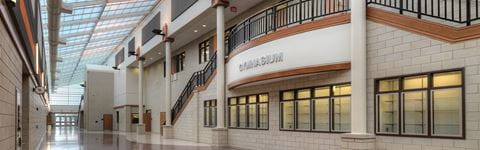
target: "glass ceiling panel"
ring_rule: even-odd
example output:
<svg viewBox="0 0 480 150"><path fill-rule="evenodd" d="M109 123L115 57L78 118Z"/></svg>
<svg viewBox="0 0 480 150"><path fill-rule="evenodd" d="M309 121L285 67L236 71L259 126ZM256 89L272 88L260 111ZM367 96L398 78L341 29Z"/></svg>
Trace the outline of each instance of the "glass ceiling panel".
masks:
<svg viewBox="0 0 480 150"><path fill-rule="evenodd" d="M63 0L63 3L76 3L85 2L96 1L94 0Z"/></svg>
<svg viewBox="0 0 480 150"><path fill-rule="evenodd" d="M142 17L143 16L135 16L133 17L124 18L114 19L108 20L99 22L96 29L110 28L115 27L127 25L134 24L138 23Z"/></svg>
<svg viewBox="0 0 480 150"><path fill-rule="evenodd" d="M117 45L125 38L116 38L118 39L105 40L97 42L91 43L89 43L86 49L88 50L89 49L97 48L105 46L116 45Z"/></svg>
<svg viewBox="0 0 480 150"><path fill-rule="evenodd" d="M94 6L89 6L73 8L73 13L71 14L62 13L61 16L61 20L62 22L67 21L72 21L84 19L98 18L102 10L103 6L101 5L92 5Z"/></svg>
<svg viewBox="0 0 480 150"><path fill-rule="evenodd" d="M149 11L154 3L155 3L155 1L147 0L145 1L130 1L118 3L111 4L107 4L103 13L102 16L110 16L123 14L139 12L144 11Z"/></svg>
<svg viewBox="0 0 480 150"><path fill-rule="evenodd" d="M98 41L100 39L110 39L112 37L124 37L128 36L128 35L132 30L132 28L126 28L128 29L123 29L112 31L106 32L102 32L94 33L92 37L92 41Z"/></svg>
<svg viewBox="0 0 480 150"><path fill-rule="evenodd" d="M60 89L51 92L51 104L71 104L78 105L80 97L74 98L70 96L69 98L63 98L60 88L65 88L73 86L81 89L82 94L84 89L77 85L83 82L87 64L101 64L105 62L111 54L114 49L131 33L134 28L151 10L158 0L125 0L119 1L97 0L63 0L64 4L72 6L72 14L61 13L61 18L60 37L65 37L61 40L66 42L66 45L59 45L57 51L59 56L63 61L57 63L56 78L51 80L55 80L55 86ZM43 30L43 38L48 39L48 12L46 0L40 0ZM44 42L46 48L50 48L48 40ZM47 50L47 60L50 57Z"/></svg>
<svg viewBox="0 0 480 150"><path fill-rule="evenodd" d="M60 35L70 34L75 33L88 31L92 31L95 25L95 23L85 23L81 24L77 24L73 25L62 26L60 31Z"/></svg>
<svg viewBox="0 0 480 150"><path fill-rule="evenodd" d="M70 43L75 43L84 42L88 42L88 40L90 36L91 35L80 35L82 36L77 36L66 38L65 41L67 44Z"/></svg>
<svg viewBox="0 0 480 150"><path fill-rule="evenodd" d="M80 45L75 45L69 46L59 47L58 50L58 54L62 56L67 54L73 51L78 51L84 49L86 44L78 44Z"/></svg>

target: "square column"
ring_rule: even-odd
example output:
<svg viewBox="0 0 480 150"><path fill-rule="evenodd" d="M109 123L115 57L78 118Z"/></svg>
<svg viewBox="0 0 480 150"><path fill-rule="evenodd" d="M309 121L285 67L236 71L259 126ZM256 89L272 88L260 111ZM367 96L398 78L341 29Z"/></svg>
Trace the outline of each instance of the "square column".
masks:
<svg viewBox="0 0 480 150"><path fill-rule="evenodd" d="M216 71L217 87L217 127L212 130L212 144L219 146L226 146L228 142L228 130L225 126L225 103L226 99L225 97L226 93L225 60L225 26L224 11L228 4L228 0L212 0L212 7L216 9L216 22L217 28L216 26L217 44L217 67Z"/></svg>
<svg viewBox="0 0 480 150"><path fill-rule="evenodd" d="M165 38L165 68L166 66L165 73L166 74L165 81L166 86L165 91L165 105L166 111L165 109L166 115L166 122L164 127L163 128L164 133L163 138L168 139L173 139L174 137L174 129L171 122L172 122L171 105L171 76L172 72L171 67L172 62L171 55L171 43L175 40L172 38Z"/></svg>
<svg viewBox="0 0 480 150"><path fill-rule="evenodd" d="M351 104L351 133L342 135L341 138L341 150L376 150L376 142L375 135L367 133L367 67L366 28L366 5L365 1L355 0L351 0L351 69L351 83L352 87Z"/></svg>

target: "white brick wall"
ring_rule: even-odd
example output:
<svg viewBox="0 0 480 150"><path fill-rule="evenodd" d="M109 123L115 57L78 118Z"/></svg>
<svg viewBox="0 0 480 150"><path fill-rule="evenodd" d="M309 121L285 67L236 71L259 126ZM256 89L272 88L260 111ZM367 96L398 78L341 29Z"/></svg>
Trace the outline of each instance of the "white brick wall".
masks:
<svg viewBox="0 0 480 150"><path fill-rule="evenodd" d="M479 108L480 100L480 94L478 89L480 81L479 69L480 65L480 40L473 40L451 44L420 35L373 22L368 22L367 38L368 44L367 60L368 66L368 127L370 133L373 133L374 125L374 109L373 105L374 101L374 79L376 78L425 72L439 70L458 68L465 68L465 75L466 79L465 83L466 119L466 140L441 139L429 138L395 137L381 136L377 136L377 149L398 149L409 150L422 149L475 150L480 149L479 143L480 137L479 125L480 117L480 112ZM395 50L391 51L392 47ZM390 38L383 38L388 36ZM395 42L390 41L395 40Z"/></svg>

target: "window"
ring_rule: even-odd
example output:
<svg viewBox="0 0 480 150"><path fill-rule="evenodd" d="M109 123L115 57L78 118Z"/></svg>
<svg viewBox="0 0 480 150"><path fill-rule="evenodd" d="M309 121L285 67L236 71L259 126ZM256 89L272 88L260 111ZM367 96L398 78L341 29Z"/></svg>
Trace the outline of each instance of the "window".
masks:
<svg viewBox="0 0 480 150"><path fill-rule="evenodd" d="M216 127L216 122L217 118L216 117L217 111L216 104L216 100L206 100L208 101L204 101L204 126L207 127Z"/></svg>
<svg viewBox="0 0 480 150"><path fill-rule="evenodd" d="M161 23L160 22L161 18L160 13L158 13L142 28L142 45L144 45L154 37L157 35L151 31L153 31L155 29L160 29L161 27L160 28Z"/></svg>
<svg viewBox="0 0 480 150"><path fill-rule="evenodd" d="M116 54L115 59L115 67L117 67L124 62L124 48L123 48Z"/></svg>
<svg viewBox="0 0 480 150"><path fill-rule="evenodd" d="M257 95L242 96L229 98L228 105L228 117L229 115L228 124L229 128L238 128L261 129L268 129L268 94L255 94Z"/></svg>
<svg viewBox="0 0 480 150"><path fill-rule="evenodd" d="M463 70L427 73L418 75L389 78L376 80L375 85L376 88L375 113L376 134L395 135L421 136L436 137L464 137L464 132L463 87Z"/></svg>
<svg viewBox="0 0 480 150"><path fill-rule="evenodd" d="M281 91L280 109L281 121L280 119L281 130L315 131L328 132L350 132L350 100L351 88L350 84L341 84L337 85L323 86L317 87L291 90Z"/></svg>
<svg viewBox="0 0 480 150"><path fill-rule="evenodd" d="M209 61L213 53L213 38L209 38L208 40L204 41L199 44L199 64L201 64Z"/></svg>
<svg viewBox="0 0 480 150"><path fill-rule="evenodd" d="M179 54L175 56L174 56L173 60L174 66L174 73L177 73L184 70L185 64L185 52L183 52Z"/></svg>
<svg viewBox="0 0 480 150"><path fill-rule="evenodd" d="M134 124L138 124L139 122L139 117L138 113L131 113L131 123Z"/></svg>
<svg viewBox="0 0 480 150"><path fill-rule="evenodd" d="M166 61L163 61L163 77L166 77Z"/></svg>
<svg viewBox="0 0 480 150"><path fill-rule="evenodd" d="M135 46L135 37L131 39L128 43L128 57L129 57L136 53Z"/></svg>

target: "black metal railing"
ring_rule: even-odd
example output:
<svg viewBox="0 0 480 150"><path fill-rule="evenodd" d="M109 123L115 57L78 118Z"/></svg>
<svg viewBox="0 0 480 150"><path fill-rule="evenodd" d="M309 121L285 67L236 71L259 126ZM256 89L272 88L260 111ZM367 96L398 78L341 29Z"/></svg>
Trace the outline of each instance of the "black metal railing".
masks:
<svg viewBox="0 0 480 150"><path fill-rule="evenodd" d="M205 67L201 70L193 73L191 77L188 81L185 87L178 98L176 102L173 106L171 112L173 113L171 114L172 122L177 117L180 112L180 111L185 105L188 99L191 95L194 89L199 86L204 86L209 78L212 76L217 66L216 65L216 53L213 53L213 55L210 59Z"/></svg>
<svg viewBox="0 0 480 150"><path fill-rule="evenodd" d="M301 23L312 21L318 18L343 12L350 11L350 0L287 0L287 1L277 4L258 13L250 17L233 28L228 41L229 44L227 48L229 53L240 45L260 36L273 32L279 29L287 27L294 24L303 24Z"/></svg>
<svg viewBox="0 0 480 150"><path fill-rule="evenodd" d="M420 20L424 16L443 20L456 23L465 24L468 26L472 24L470 23L480 19L479 8L479 0L367 0L367 4L371 4L383 6L396 9L398 10L400 14L404 14L404 12L409 12L415 14Z"/></svg>

